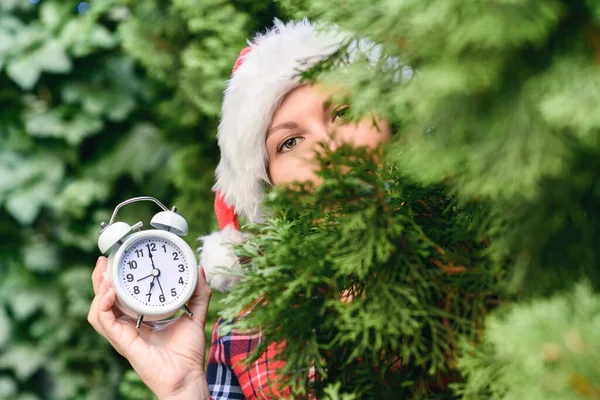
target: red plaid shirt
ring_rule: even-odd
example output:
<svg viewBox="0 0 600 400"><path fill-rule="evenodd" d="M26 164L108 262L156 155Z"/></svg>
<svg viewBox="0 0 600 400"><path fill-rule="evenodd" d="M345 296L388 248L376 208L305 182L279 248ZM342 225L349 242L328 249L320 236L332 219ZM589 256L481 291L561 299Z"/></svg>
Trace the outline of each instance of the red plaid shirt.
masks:
<svg viewBox="0 0 600 400"><path fill-rule="evenodd" d="M213 400L238 399L277 399L290 396L289 389L278 389L274 383L277 370L283 367L285 362L273 359L278 350L276 344L270 345L264 354L248 368L244 362L247 357L262 340L263 336L260 330L254 333L243 332L234 329L226 335L222 335L220 329L226 324L222 318L215 323L212 336L212 341L207 368L207 378L210 392Z"/></svg>

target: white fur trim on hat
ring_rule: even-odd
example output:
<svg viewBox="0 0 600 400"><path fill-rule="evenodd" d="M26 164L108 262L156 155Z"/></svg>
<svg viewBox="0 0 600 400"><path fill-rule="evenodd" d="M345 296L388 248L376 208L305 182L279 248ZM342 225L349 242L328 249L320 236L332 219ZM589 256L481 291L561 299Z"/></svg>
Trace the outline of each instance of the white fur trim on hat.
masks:
<svg viewBox="0 0 600 400"><path fill-rule="evenodd" d="M205 272L207 280L211 288L221 291L228 291L242 278L243 274L239 260L234 251L233 245L242 243L246 237L232 225L229 225L221 231L214 232L206 236L200 238L202 245L199 249L200 255L200 264L203 268Z"/></svg>
<svg viewBox="0 0 600 400"><path fill-rule="evenodd" d="M269 182L266 166L267 159L265 136L274 114L285 95L298 85L298 74L330 55L338 49L346 36L333 27L324 30L305 19L301 21L285 23L276 19L274 28L263 34L257 35L243 61L227 84L224 97L221 120L218 130L218 141L222 156L216 171L216 182L213 190L219 190L228 204L234 207L236 214L246 217L249 222L261 222L261 206L265 187Z"/></svg>

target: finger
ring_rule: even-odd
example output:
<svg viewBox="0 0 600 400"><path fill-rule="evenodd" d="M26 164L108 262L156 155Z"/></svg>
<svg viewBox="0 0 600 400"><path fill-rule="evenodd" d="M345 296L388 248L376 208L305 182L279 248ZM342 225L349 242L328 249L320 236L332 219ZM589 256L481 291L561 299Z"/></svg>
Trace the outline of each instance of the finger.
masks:
<svg viewBox="0 0 600 400"><path fill-rule="evenodd" d="M106 282L105 286L100 287L105 280L108 279L106 272L101 273L97 272L102 270L98 268L93 273L97 275L92 279L95 280L98 287L96 288L97 294L92 301L88 314L88 321L97 332L106 338L106 333L100 324L98 318L98 303L100 300L102 293L107 290L107 287L110 287L110 282ZM117 319L123 316L123 312L117 307L113 307L113 312Z"/></svg>
<svg viewBox="0 0 600 400"><path fill-rule="evenodd" d="M100 307L100 302L103 298L103 294L105 294L111 286L110 283L104 283L105 276L101 276L101 280L103 284L99 288L99 295L95 297L92 303L88 317L89 322L99 334L103 336L115 349L119 354L123 355L123 354L120 344L114 341L112 337L108 335L100 321L98 316ZM116 320L118 320L123 324L128 324L133 327L134 323L132 319L121 312L118 308L114 306L114 301L110 311L112 311ZM147 339L149 339L152 333L152 329L143 325L139 329L139 334Z"/></svg>
<svg viewBox="0 0 600 400"><path fill-rule="evenodd" d="M188 306L193 315L190 317L183 315L178 318L176 322L177 329L181 328L182 332L187 332L190 328L196 333L188 337L184 337L185 340L192 339L196 339L202 342L204 341L204 332L206 321L206 317L211 296L211 290L206 280L203 268L199 265L198 270L198 280L193 294L188 302ZM193 343L195 340L191 340Z"/></svg>
<svg viewBox="0 0 600 400"><path fill-rule="evenodd" d="M140 336L134 325L133 321L126 319L117 318L113 310L113 306L116 300L116 292L110 285L107 278L101 285L100 290L104 292L98 302L98 320L100 325L106 334L105 336L117 351L126 358L129 358L129 354L144 354L148 345Z"/></svg>
<svg viewBox="0 0 600 400"><path fill-rule="evenodd" d="M205 332L206 316L211 296L211 291L204 274L203 268L200 265L198 273L198 281L194 292L187 305L194 314L191 318L184 314L179 317L173 325L174 336L177 341L177 348L175 351L182 351L189 357L195 359L202 364L205 356Z"/></svg>
<svg viewBox="0 0 600 400"><path fill-rule="evenodd" d="M192 319L195 319L204 327L211 296L211 290L205 277L204 269L199 265L198 272L198 281L195 290L188 303L188 306L193 313L194 314Z"/></svg>
<svg viewBox="0 0 600 400"><path fill-rule="evenodd" d="M92 274L92 281L95 295L98 295L98 291L102 280L103 274L106 270L107 266L107 258L102 256L97 259L96 265Z"/></svg>
<svg viewBox="0 0 600 400"><path fill-rule="evenodd" d="M99 296L95 296L91 304L87 319L91 326L102 336L106 338L106 335L103 328L101 326L98 319L98 311L97 313L98 306L98 302L100 298Z"/></svg>
<svg viewBox="0 0 600 400"><path fill-rule="evenodd" d="M98 333L106 339L113 347L118 352L122 354L118 346L108 335L106 331L100 321L99 316L99 307L104 295L110 287L110 282L106 279L105 274L101 274L100 279L101 283L98 289L98 295L94 297L90 309L88 316L88 321Z"/></svg>
<svg viewBox="0 0 600 400"><path fill-rule="evenodd" d="M96 311L98 324L103 333L103 335L110 343L114 347L116 351L123 355L120 344L114 338L114 333L112 336L107 328L116 322L116 317L112 310L112 306L116 300L116 296L113 296L114 291L110 286L110 285L105 278L99 288L100 292L98 298Z"/></svg>
<svg viewBox="0 0 600 400"><path fill-rule="evenodd" d="M109 279L107 279L106 274L102 273L100 279L101 283L98 289L98 295L94 298L95 308L93 312L94 324L98 327L96 329L120 354L122 354L118 344L107 332L105 325L101 319L101 311L105 310L107 302L111 300L106 298L112 288ZM118 318L114 314L112 308L112 303L113 305L115 300L113 298L108 310L113 314L114 319ZM106 320L106 315L103 316Z"/></svg>

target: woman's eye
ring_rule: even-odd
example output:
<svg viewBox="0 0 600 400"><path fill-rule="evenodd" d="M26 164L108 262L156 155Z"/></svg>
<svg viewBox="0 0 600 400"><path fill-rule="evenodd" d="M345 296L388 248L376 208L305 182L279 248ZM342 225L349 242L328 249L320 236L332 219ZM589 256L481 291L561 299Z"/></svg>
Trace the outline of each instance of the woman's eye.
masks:
<svg viewBox="0 0 600 400"><path fill-rule="evenodd" d="M304 140L303 138L299 137L294 137L287 139L279 146L278 151L279 153L283 153L291 150L297 146L300 142Z"/></svg>
<svg viewBox="0 0 600 400"><path fill-rule="evenodd" d="M332 115L332 122L335 122L338 118L343 119L343 118L346 114L349 107L348 105L341 105L343 106L338 106L337 108L333 110Z"/></svg>

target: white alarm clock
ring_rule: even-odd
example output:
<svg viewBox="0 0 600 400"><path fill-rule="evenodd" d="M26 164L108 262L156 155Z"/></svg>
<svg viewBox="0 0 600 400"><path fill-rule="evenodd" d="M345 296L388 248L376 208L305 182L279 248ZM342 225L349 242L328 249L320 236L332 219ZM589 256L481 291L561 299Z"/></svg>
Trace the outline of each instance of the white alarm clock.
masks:
<svg viewBox="0 0 600 400"><path fill-rule="evenodd" d="M154 321L169 318L182 308L192 318L192 313L186 305L195 290L198 277L198 269L195 254L188 244L179 237L187 235L188 227L184 218L176 212L176 206L170 210L154 197L145 196L129 199L117 205L108 224L103 222L98 241L99 250L104 254L109 253L107 269L112 284L117 296L116 306L125 314L137 320L136 327L140 327L142 321ZM152 201L164 210L153 216L150 223L155 229L141 230L143 223L139 222L132 226L124 222L115 220L118 210L125 205L139 201Z"/></svg>

